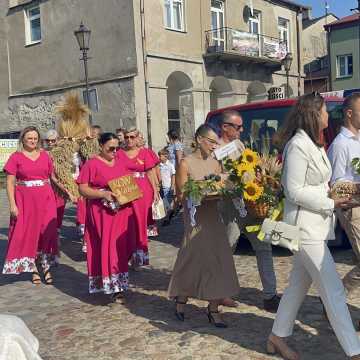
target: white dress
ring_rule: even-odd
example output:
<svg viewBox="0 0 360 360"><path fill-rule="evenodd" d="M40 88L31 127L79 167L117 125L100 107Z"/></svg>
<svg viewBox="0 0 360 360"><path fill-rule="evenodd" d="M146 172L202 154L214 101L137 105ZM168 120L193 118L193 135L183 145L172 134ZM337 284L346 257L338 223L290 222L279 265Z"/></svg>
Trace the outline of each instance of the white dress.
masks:
<svg viewBox="0 0 360 360"><path fill-rule="evenodd" d="M39 343L36 337L31 332L23 321L18 317L11 315L4 315L0 314L0 360L41 360L41 357L38 355Z"/></svg>

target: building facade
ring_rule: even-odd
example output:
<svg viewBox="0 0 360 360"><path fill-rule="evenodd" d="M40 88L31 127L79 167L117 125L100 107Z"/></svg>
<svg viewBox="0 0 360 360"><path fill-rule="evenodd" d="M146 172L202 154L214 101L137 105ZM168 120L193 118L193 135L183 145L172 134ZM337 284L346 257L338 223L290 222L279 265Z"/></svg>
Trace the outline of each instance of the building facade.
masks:
<svg viewBox="0 0 360 360"><path fill-rule="evenodd" d="M322 92L330 91L330 83L329 79L330 75L330 68L327 44L327 34L324 28L324 26L339 19L334 14L327 14L317 18L303 17L303 31L302 35L303 53L303 60L305 76L304 85L304 93L307 93L315 91Z"/></svg>
<svg viewBox="0 0 360 360"><path fill-rule="evenodd" d="M81 93L85 90L83 68L78 47L73 33L82 20L92 31L89 56L90 103L93 113L93 123L100 125L106 130L113 130L117 127L135 125L148 136L150 144L157 149L165 145L167 129L178 129L186 142L190 141L197 126L204 122L207 113L212 109L245 102L267 99L269 88L286 86L286 76L280 62L288 51L292 53L293 60L289 75L289 94L296 96L303 92L303 71L301 37L302 24L301 15L307 8L287 0L108 0L104 1L92 0L10 0L1 2L0 43L0 77L0 132L20 129L26 125L36 124L42 129L55 126L54 107L65 91L72 89Z"/></svg>
<svg viewBox="0 0 360 360"><path fill-rule="evenodd" d="M360 70L359 66L360 56L360 13L356 13L333 22L325 26L328 36L328 50L330 58L331 78L331 89L332 91L360 88Z"/></svg>

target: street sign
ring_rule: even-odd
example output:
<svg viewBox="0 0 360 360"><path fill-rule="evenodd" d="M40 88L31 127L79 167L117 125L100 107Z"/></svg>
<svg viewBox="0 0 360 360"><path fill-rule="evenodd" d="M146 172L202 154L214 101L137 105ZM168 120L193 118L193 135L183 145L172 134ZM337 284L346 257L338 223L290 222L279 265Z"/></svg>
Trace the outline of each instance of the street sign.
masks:
<svg viewBox="0 0 360 360"><path fill-rule="evenodd" d="M285 89L282 87L273 87L269 89L268 94L268 100L274 100L285 99Z"/></svg>
<svg viewBox="0 0 360 360"><path fill-rule="evenodd" d="M11 154L17 150L18 143L18 139L0 139L0 172L2 172L5 164Z"/></svg>

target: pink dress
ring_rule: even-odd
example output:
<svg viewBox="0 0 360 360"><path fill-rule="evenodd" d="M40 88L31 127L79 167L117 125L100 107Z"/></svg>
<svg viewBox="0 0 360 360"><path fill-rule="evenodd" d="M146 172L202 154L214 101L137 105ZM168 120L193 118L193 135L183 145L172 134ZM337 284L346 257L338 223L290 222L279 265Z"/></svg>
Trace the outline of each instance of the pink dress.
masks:
<svg viewBox="0 0 360 360"><path fill-rule="evenodd" d="M53 171L53 166L52 161L49 156L45 151L41 151L38 159L34 160L27 157L21 152L17 152L11 155L4 168L7 174L16 176L16 182L25 182L37 180L46 180L45 184L37 186L27 186L23 183L18 183L15 188L15 200L19 213L16 219L10 218L9 236L9 240L3 272L5 274L18 274L24 272L32 272L37 271L35 262L38 261L41 265L44 271L47 271L58 253L57 213L55 196L52 188L49 179Z"/></svg>
<svg viewBox="0 0 360 360"><path fill-rule="evenodd" d="M136 223L136 231L133 238L136 240L130 245L129 252L129 259L132 258L133 262L141 266L150 264L149 262L147 228L149 217L149 212L152 205L154 195L152 186L146 172L157 165L157 160L154 156L152 151L146 148L141 148L135 158L129 158L125 151L121 149L117 151L117 157L129 172L134 176L137 183L143 193L142 197L132 202Z"/></svg>
<svg viewBox="0 0 360 360"><path fill-rule="evenodd" d="M120 292L126 290L128 286L128 244L132 242L129 238L134 234L134 227L133 210L131 205L125 205L116 212L104 206L100 199L86 199L87 209L85 227L85 238L87 246L87 261L89 281L89 293L103 292L109 294ZM116 159L114 166L109 166L97 157L94 157L86 162L82 168L79 176L77 180L77 184L88 184L91 188L102 189L108 189L107 183L111 180L127 174L123 164Z"/></svg>

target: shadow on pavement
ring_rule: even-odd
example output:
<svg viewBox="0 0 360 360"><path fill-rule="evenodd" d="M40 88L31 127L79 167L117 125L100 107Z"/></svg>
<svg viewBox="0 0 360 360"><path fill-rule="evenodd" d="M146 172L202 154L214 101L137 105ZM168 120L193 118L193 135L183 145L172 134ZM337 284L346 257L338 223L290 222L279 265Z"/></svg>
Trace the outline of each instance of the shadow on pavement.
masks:
<svg viewBox="0 0 360 360"><path fill-rule="evenodd" d="M143 290L147 290L152 291L156 290L161 291L167 291L168 285L170 281L171 272L166 270L161 270L150 267L148 268L143 268L139 271L130 271L129 278L130 276L130 283L136 287L140 288Z"/></svg>
<svg viewBox="0 0 360 360"><path fill-rule="evenodd" d="M210 335L218 337L228 342L233 343L251 351L257 352L260 356L265 354L265 345L267 337L271 331L273 320L264 313L264 316L250 312L243 313L233 312L228 307L222 316L229 326L226 330L216 328L208 322L205 310L206 302L195 301L202 307L196 306L192 300L185 306L185 321L181 322L176 319L174 314L175 304L164 297L152 294L133 292L128 295L126 306L132 314L148 319L151 324L159 330L151 330L148 335L155 338L166 336L167 332L181 334L179 345L186 347L191 339L196 337L200 338L204 335ZM294 335L289 344L296 347L302 354L302 360L313 360L323 355L324 349L330 356L326 358L333 360L345 358L332 330L324 320L320 320L317 324L305 322L309 326L316 329L317 333L322 333L321 337L312 331L306 330L295 325ZM300 313L299 319L302 323L306 314ZM319 345L326 340L326 349ZM308 297L305 302L310 302Z"/></svg>

